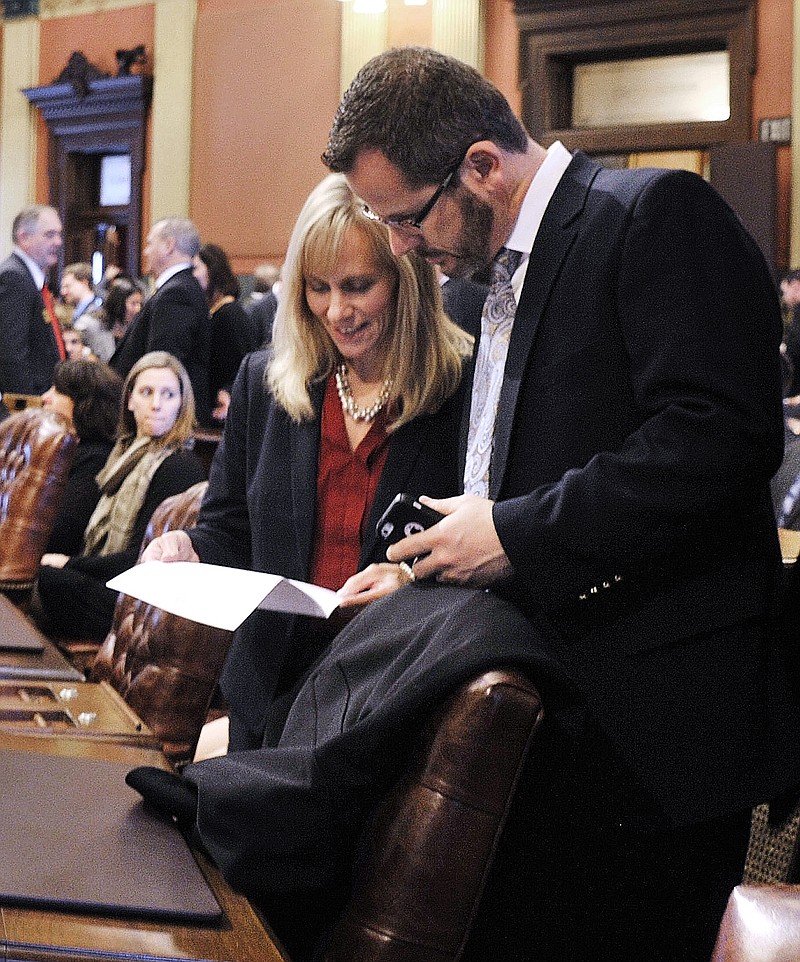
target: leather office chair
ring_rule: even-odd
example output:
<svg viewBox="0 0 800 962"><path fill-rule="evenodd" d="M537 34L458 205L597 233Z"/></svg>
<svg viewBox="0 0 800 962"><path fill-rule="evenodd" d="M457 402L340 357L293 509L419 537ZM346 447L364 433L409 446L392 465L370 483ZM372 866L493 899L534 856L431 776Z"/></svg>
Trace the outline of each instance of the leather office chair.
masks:
<svg viewBox="0 0 800 962"><path fill-rule="evenodd" d="M800 885L763 885L743 884L734 888L723 917L711 962L796 962L800 957Z"/></svg>
<svg viewBox="0 0 800 962"><path fill-rule="evenodd" d="M90 673L91 681L106 680L114 687L163 744L165 753L176 764L190 759L204 722L231 638L231 633L180 618L126 595L119 595L111 629L96 655ZM165 500L154 513L142 544L142 550L155 537L170 530L191 528L195 524L207 482L201 482L186 491Z"/></svg>
<svg viewBox="0 0 800 962"><path fill-rule="evenodd" d="M528 680L516 671L489 671L451 696L427 724L407 774L382 803L365 836L365 857L356 869L353 894L333 932L324 962L456 962L464 950L517 782L530 745L543 717L540 696Z"/></svg>
<svg viewBox="0 0 800 962"><path fill-rule="evenodd" d="M13 414L0 422L0 590L11 592L31 589L54 524L78 441L77 436L61 417L44 409L32 407Z"/></svg>

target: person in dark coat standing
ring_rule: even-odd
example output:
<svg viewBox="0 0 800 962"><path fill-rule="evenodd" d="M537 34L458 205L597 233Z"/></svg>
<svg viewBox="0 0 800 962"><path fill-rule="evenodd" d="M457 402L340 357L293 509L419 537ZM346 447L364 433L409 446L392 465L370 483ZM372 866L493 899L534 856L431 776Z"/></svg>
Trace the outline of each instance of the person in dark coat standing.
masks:
<svg viewBox="0 0 800 962"><path fill-rule="evenodd" d="M608 170L557 142L546 149L529 137L500 92L470 67L433 50L407 47L381 53L361 69L340 103L323 161L343 174L374 217L387 226L396 256L417 252L454 277L492 265L469 408L460 439L465 494L427 503L447 515L440 523L389 548L390 560L412 562L415 576L500 591L545 628L543 639L582 690L584 711L566 718L549 715L500 856L495 919L484 928L494 958L559 962L602 959L707 961L730 889L741 879L752 809L800 783L799 714L782 668L772 607L781 566L768 482L780 463L783 437L779 351L782 324L774 283L760 252L734 213L702 178L680 170Z"/></svg>
<svg viewBox="0 0 800 962"><path fill-rule="evenodd" d="M262 346L262 342L254 336L250 320L239 299L240 283L233 271L226 252L216 244L204 244L195 258L193 271L208 300L211 326L211 346L209 367L210 395L213 406L212 414L215 421L224 422L230 402L230 392L243 357Z"/></svg>
<svg viewBox="0 0 800 962"><path fill-rule="evenodd" d="M9 392L39 396L51 386L55 364L65 356L55 314L47 309L43 295L47 272L56 264L62 245L62 224L57 211L50 206L33 205L25 208L15 217L12 228L13 252L0 266L0 393ZM45 295L52 304L51 294L48 290Z"/></svg>
<svg viewBox="0 0 800 962"><path fill-rule="evenodd" d="M211 336L207 302L203 291L192 272L194 259L200 248L200 237L194 224L187 219L169 218L156 223L148 235L144 253L150 273L155 277L155 292L148 298L139 314L130 324L109 361L110 366L125 378L138 359L150 351L167 351L179 360L187 370L194 393L198 421L205 426L213 425L209 380Z"/></svg>

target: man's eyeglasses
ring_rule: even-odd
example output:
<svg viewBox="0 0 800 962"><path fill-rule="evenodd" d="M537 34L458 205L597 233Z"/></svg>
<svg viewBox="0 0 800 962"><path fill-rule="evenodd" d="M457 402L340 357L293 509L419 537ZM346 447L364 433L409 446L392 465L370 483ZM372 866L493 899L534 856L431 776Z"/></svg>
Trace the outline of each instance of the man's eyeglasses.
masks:
<svg viewBox="0 0 800 962"><path fill-rule="evenodd" d="M443 193L450 184L463 161L459 161L447 174L430 199L420 211L414 216L384 218L374 212L364 203L362 212L370 219L393 229L403 231L420 231L424 220L428 216Z"/></svg>

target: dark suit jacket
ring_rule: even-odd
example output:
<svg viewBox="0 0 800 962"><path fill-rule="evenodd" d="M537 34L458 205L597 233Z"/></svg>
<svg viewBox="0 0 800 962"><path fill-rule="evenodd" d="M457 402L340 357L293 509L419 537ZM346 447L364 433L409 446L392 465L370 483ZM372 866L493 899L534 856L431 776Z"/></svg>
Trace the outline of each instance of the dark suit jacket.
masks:
<svg viewBox="0 0 800 962"><path fill-rule="evenodd" d="M262 383L268 353L259 351L244 360L235 384L223 438L212 465L209 482L197 526L189 535L202 561L269 572L300 580L309 580L314 533L320 418L295 424L274 401ZM237 632L222 675L222 689L231 708L254 732L260 730L279 681L289 686L318 653L314 620L256 611ZM377 520L398 492L447 496L458 491L456 459L460 395L454 396L435 417L421 417L391 435L387 460L365 529L360 558L361 568L373 561L385 560L375 534ZM319 383L312 397L316 412L320 411L325 385Z"/></svg>
<svg viewBox="0 0 800 962"><path fill-rule="evenodd" d="M50 323L45 320L43 298L27 267L20 257L12 253L0 266L0 391L37 395L47 391L52 384L54 366L59 360L57 343Z"/></svg>
<svg viewBox="0 0 800 962"><path fill-rule="evenodd" d="M209 369L210 392L212 404L216 404L217 392L222 389L230 391L238 369L245 355L262 347L262 341L256 342L252 334L250 320L241 304L237 300L223 305L211 316L211 351Z"/></svg>
<svg viewBox="0 0 800 962"><path fill-rule="evenodd" d="M78 554L82 548L84 532L100 498L100 491L95 477L105 464L113 446L112 442L99 441L81 441L77 448L69 473L57 516L47 546L47 552L65 554L71 556Z"/></svg>
<svg viewBox="0 0 800 962"><path fill-rule="evenodd" d="M460 684L497 665L518 667L534 678L551 711L571 706L571 684L540 641L534 626L511 605L483 591L420 582L372 604L338 636L314 668L294 702L276 746L259 751L237 752L186 767L184 774L199 790L197 829L200 841L234 886L260 902L271 925L290 946L299 933L306 944L313 943L347 897L355 842L374 804L402 772L410 744L430 711ZM292 958L305 959L305 954L292 952Z"/></svg>
<svg viewBox="0 0 800 962"><path fill-rule="evenodd" d="M673 822L688 822L747 807L800 777L800 754L783 752L784 738L797 739L797 717L780 676L770 672L778 655L767 636L779 556L767 482L781 459L780 316L774 287L762 256L733 213L701 178L682 172L605 170L578 153L567 169L546 211L534 244L512 334L499 406L490 479L496 529L516 574L508 593L526 611L547 613L554 651L584 688L591 717Z"/></svg>
<svg viewBox="0 0 800 962"><path fill-rule="evenodd" d="M244 306L251 325L251 335L256 344L256 350L265 347L271 342L273 325L277 309L277 296L270 291L262 296L259 300L249 302Z"/></svg>
<svg viewBox="0 0 800 962"><path fill-rule="evenodd" d="M189 374L195 396L198 420L203 424L212 424L209 376L211 333L208 304L202 289L190 269L185 269L172 276L148 299L139 315L130 325L109 362L110 366L124 378L139 359L146 353L157 350L168 351L181 361Z"/></svg>

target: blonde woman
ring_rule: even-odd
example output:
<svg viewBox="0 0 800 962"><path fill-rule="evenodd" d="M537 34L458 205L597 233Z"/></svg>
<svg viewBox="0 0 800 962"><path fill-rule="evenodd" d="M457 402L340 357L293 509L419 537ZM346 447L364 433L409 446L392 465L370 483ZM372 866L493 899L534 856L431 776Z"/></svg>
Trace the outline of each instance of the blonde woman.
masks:
<svg viewBox="0 0 800 962"><path fill-rule="evenodd" d="M132 368L124 383L116 443L97 479L102 494L84 532L82 549L78 555L45 554L38 582L38 594L48 631L59 636L103 639L111 626L117 594L105 587L106 581L135 564L147 525L156 507L166 498L183 491L204 478L203 464L187 449L195 421L194 399L188 375L182 364L168 352L152 352L143 356Z"/></svg>
<svg viewBox="0 0 800 962"><path fill-rule="evenodd" d="M444 496L459 492L456 452L461 404L459 388L463 361L471 353L471 338L445 316L434 270L419 257L393 257L386 229L368 218L341 175L328 176L305 203L292 234L283 271L284 285L275 324L272 353L258 352L245 359L234 386L223 439L211 471L210 484L197 527L191 532L171 532L152 543L144 557L166 560L199 560L272 572L338 589L363 568L359 590L343 604L358 606L403 585L406 577L398 566L388 564L374 534L378 518L398 492ZM258 611L247 620L236 636L220 682L230 710L231 749L261 746L267 712L274 699L290 689L343 623L334 616L327 621L289 617Z"/></svg>

